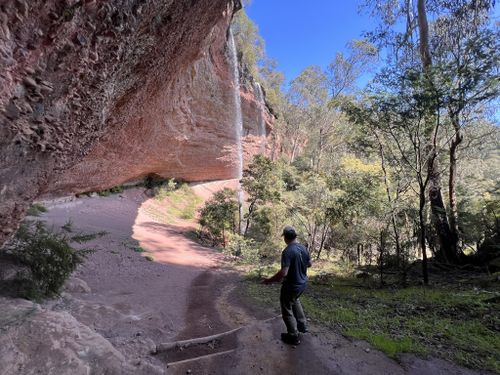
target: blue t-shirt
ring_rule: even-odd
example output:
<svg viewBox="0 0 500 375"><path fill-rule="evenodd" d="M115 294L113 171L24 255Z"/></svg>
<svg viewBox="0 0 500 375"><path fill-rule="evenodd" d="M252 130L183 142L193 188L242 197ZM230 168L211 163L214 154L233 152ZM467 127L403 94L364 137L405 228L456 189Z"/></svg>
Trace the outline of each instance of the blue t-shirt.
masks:
<svg viewBox="0 0 500 375"><path fill-rule="evenodd" d="M281 267L289 267L287 275L282 284L294 291L302 291L305 289L307 281L307 269L310 265L310 256L304 245L295 242L290 244L283 250L281 260Z"/></svg>

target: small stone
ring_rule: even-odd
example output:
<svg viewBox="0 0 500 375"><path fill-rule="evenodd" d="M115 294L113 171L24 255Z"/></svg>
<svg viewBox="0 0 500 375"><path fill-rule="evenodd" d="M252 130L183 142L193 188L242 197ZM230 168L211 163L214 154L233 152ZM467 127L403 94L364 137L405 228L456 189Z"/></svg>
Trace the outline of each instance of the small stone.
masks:
<svg viewBox="0 0 500 375"><path fill-rule="evenodd" d="M365 351L366 353L370 353L370 349L368 348L366 348Z"/></svg>
<svg viewBox="0 0 500 375"><path fill-rule="evenodd" d="M190 370L189 368L186 372L186 374L191 374L192 372L191 368Z"/></svg>
<svg viewBox="0 0 500 375"><path fill-rule="evenodd" d="M23 79L23 83L26 87L37 88L38 88L38 85L34 79L30 77L26 77Z"/></svg>
<svg viewBox="0 0 500 375"><path fill-rule="evenodd" d="M42 85L40 87L41 92L44 93L50 93L54 90L53 89L51 86L47 85L44 83L42 83Z"/></svg>
<svg viewBox="0 0 500 375"><path fill-rule="evenodd" d="M20 115L19 110L16 105L12 102L10 102L6 107L4 112L5 116L11 120L16 120Z"/></svg>
<svg viewBox="0 0 500 375"><path fill-rule="evenodd" d="M87 40L84 35L78 34L77 34L75 38L75 40L79 45L84 46L87 44Z"/></svg>

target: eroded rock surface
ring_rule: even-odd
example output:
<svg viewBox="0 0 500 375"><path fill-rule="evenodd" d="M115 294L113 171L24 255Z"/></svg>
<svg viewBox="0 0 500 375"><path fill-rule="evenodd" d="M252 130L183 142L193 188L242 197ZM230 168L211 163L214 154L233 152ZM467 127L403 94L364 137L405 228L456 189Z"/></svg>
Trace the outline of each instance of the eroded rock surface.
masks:
<svg viewBox="0 0 500 375"><path fill-rule="evenodd" d="M135 364L127 362L126 358L107 340L93 329L79 322L68 311L54 311L28 301L20 299L15 300L0 298L1 319L0 324L0 362L2 373L7 375L20 374L72 374L76 375L94 373L121 374L164 374L163 369L148 363Z"/></svg>
<svg viewBox="0 0 500 375"><path fill-rule="evenodd" d="M0 244L14 232L28 205L39 197L103 189L153 173L190 181L222 179L236 177L237 171L234 120L233 87L226 44L228 27L233 13L239 4L230 0L166 1L115 0L106 2L65 0L36 1L16 0L0 0ZM246 133L244 150L247 162L253 153L261 152L262 134L259 117L268 116L267 133L273 123L270 115L263 114L254 93L248 91L242 98Z"/></svg>

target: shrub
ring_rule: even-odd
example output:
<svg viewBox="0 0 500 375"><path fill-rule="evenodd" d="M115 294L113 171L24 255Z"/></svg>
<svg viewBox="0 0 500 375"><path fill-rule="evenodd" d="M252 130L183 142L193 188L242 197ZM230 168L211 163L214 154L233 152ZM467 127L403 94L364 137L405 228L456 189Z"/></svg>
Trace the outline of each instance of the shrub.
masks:
<svg viewBox="0 0 500 375"><path fill-rule="evenodd" d="M47 212L47 208L41 204L37 203L35 203L28 209L27 214L29 216L38 216L42 213L43 213Z"/></svg>
<svg viewBox="0 0 500 375"><path fill-rule="evenodd" d="M177 183L173 178L166 181L168 182L163 183L159 186L155 187L153 191L155 199L160 200L162 200L169 196L169 195L177 189ZM181 188L184 188L184 185L182 185Z"/></svg>
<svg viewBox="0 0 500 375"><path fill-rule="evenodd" d="M239 205L235 198L236 194L234 190L228 189L227 188L222 191L215 193L213 197L199 210L200 218L199 222L201 227L201 234L212 242L213 247L222 244L224 248L226 244L226 236L232 231L233 235L237 231L238 213Z"/></svg>
<svg viewBox="0 0 500 375"><path fill-rule="evenodd" d="M230 235L229 240L227 246L223 249L223 253L227 255L239 258L242 262L255 265L259 265L258 264L260 260L259 249L256 243L253 239L247 238L237 234L232 234L234 235Z"/></svg>
<svg viewBox="0 0 500 375"><path fill-rule="evenodd" d="M37 299L57 295L66 280L70 275L89 253L94 250L86 249L76 250L71 246L67 237L63 234L49 231L41 221L34 224L29 222L23 224L17 234L15 240L10 248L11 252L18 257L21 262L29 268L30 272L24 277L28 280L26 294L27 298Z"/></svg>

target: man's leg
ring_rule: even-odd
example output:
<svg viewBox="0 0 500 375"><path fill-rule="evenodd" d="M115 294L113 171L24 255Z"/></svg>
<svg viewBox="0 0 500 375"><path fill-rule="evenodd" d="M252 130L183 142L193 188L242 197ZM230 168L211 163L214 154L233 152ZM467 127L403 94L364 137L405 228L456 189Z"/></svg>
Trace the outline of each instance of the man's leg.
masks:
<svg viewBox="0 0 500 375"><path fill-rule="evenodd" d="M307 323L305 315L300 301L298 297L296 298L292 306L292 311L297 323L297 328L299 332L306 333L307 331Z"/></svg>
<svg viewBox="0 0 500 375"><path fill-rule="evenodd" d="M287 332L291 335L298 335L297 326L296 320L294 315L293 306L295 305L294 300L294 295L289 291L287 291L282 285L280 295L280 301L282 316L284 322L287 328Z"/></svg>

